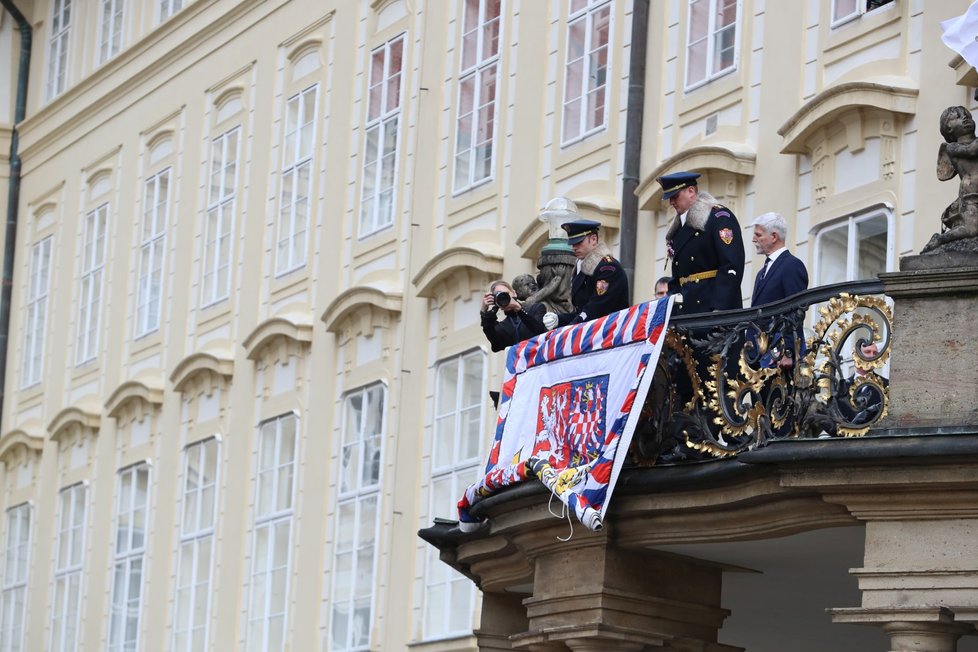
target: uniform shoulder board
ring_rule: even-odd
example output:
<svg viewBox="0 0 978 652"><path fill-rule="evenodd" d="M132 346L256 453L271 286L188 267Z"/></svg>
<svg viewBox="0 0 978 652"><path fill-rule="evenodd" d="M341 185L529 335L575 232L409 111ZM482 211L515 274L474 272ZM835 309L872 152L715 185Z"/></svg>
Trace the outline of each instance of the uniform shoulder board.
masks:
<svg viewBox="0 0 978 652"><path fill-rule="evenodd" d="M609 255L606 255L603 259L603 261L608 262L612 262L614 257L609 254Z"/></svg>

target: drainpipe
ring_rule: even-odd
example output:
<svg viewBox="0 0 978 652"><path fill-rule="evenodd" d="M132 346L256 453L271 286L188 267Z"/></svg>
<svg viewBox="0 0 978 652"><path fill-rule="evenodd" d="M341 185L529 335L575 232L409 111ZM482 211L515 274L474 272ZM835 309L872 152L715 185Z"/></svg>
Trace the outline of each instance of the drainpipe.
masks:
<svg viewBox="0 0 978 652"><path fill-rule="evenodd" d="M635 270L638 200L635 192L639 183L645 91L645 77L648 31L649 0L634 0L632 14L631 47L629 67L629 84L627 101L626 126L621 207L620 260L627 277L631 296L635 295Z"/></svg>
<svg viewBox="0 0 978 652"><path fill-rule="evenodd" d="M14 263L21 176L21 161L19 155L19 139L18 126L25 118L32 36L31 26L20 11L14 5L12 0L0 0L0 4L12 15L20 31L20 51L15 108L10 149L10 169L2 280L0 288L0 428L3 422L3 410L5 402L5 380L6 374Z"/></svg>

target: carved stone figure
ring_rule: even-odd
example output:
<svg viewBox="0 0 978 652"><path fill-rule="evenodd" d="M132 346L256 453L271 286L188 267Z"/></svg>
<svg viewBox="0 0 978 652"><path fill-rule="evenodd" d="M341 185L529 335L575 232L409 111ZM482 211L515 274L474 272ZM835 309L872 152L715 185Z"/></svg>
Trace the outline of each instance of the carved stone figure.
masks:
<svg viewBox="0 0 978 652"><path fill-rule="evenodd" d="M528 298L538 291L539 287L535 278L529 274L523 274L516 276L513 280L512 287L516 294L518 299L522 302L527 302Z"/></svg>
<svg viewBox="0 0 978 652"><path fill-rule="evenodd" d="M940 117L940 131L946 142L940 145L936 170L938 178L943 182L959 175L960 179L959 197L945 209L941 219L943 227L941 233L935 234L920 253L931 252L955 241L978 238L978 138L975 133L975 123L971 113L963 105L946 108Z"/></svg>
<svg viewBox="0 0 978 652"><path fill-rule="evenodd" d="M561 227L562 223L580 219L576 204L566 197L556 197L548 202L539 216L540 220L548 225L549 231L548 244L544 246L537 261L539 273L537 278L539 289L527 298L528 303L543 303L549 312L562 313L574 311L571 299L571 284L575 271L577 262L572 249L567 243L566 233Z"/></svg>

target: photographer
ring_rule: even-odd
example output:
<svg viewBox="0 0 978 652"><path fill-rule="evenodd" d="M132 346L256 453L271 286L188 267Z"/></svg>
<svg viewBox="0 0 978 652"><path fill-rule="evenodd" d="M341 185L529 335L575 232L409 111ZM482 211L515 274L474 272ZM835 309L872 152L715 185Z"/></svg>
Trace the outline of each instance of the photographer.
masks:
<svg viewBox="0 0 978 652"><path fill-rule="evenodd" d="M542 304L530 304L525 308L518 300L512 287L506 281L498 280L491 283L487 292L483 297L481 307L481 322L482 328L494 352L500 351L509 346L547 331L542 320L547 308ZM499 320L497 314L501 309L504 318Z"/></svg>

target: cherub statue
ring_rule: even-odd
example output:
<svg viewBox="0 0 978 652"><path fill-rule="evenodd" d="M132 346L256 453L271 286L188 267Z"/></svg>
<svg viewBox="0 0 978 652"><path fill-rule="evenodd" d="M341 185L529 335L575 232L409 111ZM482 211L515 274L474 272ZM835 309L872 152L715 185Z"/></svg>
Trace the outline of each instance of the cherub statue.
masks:
<svg viewBox="0 0 978 652"><path fill-rule="evenodd" d="M536 279L531 274L522 274L514 277L512 286L518 298L521 302L526 302L528 298L539 290Z"/></svg>
<svg viewBox="0 0 978 652"><path fill-rule="evenodd" d="M969 110L962 106L946 108L940 118L940 132L947 142L940 145L936 171L941 182L951 179L956 175L960 177L959 197L945 209L941 219L943 225L942 232L934 235L920 253L925 253L952 241L978 237L978 138L975 133L975 122Z"/></svg>
<svg viewBox="0 0 978 652"><path fill-rule="evenodd" d="M571 291L571 283L575 270L575 266L569 263L555 262L548 260L539 265L540 273L538 277L540 288L527 298L529 303L542 303L547 306L547 310L551 312L570 312L574 310L572 301L570 299ZM554 255L549 258L556 258Z"/></svg>

